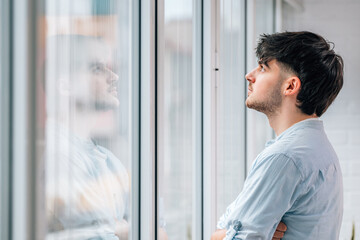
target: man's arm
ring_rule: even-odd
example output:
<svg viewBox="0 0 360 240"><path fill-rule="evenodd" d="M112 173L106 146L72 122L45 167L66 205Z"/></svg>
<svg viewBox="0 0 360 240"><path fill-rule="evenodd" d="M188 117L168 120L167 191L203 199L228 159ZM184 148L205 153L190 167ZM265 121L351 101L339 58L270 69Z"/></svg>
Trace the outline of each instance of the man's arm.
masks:
<svg viewBox="0 0 360 240"><path fill-rule="evenodd" d="M229 206L224 214L220 219L218 223L218 229L227 229L233 226L235 220L241 221L242 225L241 229L235 233L236 238L247 239L261 239L265 240L272 239L277 226L287 211L291 208L298 197L302 195L304 189L302 173L289 156L281 153L262 156L254 167L248 176L241 192L234 202Z"/></svg>
<svg viewBox="0 0 360 240"><path fill-rule="evenodd" d="M284 234L287 229L286 225L282 222L280 222L273 236L272 240L276 240L281 239L284 235ZM211 237L211 240L223 240L225 238L227 229L219 229L213 233Z"/></svg>

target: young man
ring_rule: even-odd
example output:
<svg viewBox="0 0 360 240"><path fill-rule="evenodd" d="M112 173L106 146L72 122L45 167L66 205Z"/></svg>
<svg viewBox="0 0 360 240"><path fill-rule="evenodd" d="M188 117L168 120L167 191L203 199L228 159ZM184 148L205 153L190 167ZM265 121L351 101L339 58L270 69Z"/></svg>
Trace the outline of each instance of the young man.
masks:
<svg viewBox="0 0 360 240"><path fill-rule="evenodd" d="M246 103L248 107L264 113L268 118L270 124L278 137L267 143L266 147L256 158L242 191L234 202L229 206L217 225L218 230L213 234L212 239L244 239L273 239L289 239L293 240L304 239L338 239L342 219L343 207L343 194L342 175L337 156L324 131L323 124L319 118L327 109L338 94L343 84L343 62L341 57L335 53L326 40L319 35L309 32L286 32L267 35L262 35L257 46L256 53L259 60L259 65L245 76L249 83ZM280 221L285 223L287 227L285 234L273 234ZM237 230L233 223L240 221Z"/></svg>

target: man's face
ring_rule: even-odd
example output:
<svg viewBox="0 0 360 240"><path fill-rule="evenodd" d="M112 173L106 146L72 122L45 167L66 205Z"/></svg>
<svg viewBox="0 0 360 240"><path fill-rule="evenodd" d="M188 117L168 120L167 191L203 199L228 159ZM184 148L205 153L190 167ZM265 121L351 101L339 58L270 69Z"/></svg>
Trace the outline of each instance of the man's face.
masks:
<svg viewBox="0 0 360 240"><path fill-rule="evenodd" d="M109 63L109 58L105 53L104 46L95 46L99 43L93 43L94 46L89 48L90 53L84 53L86 56L84 65L73 74L72 87L74 90L74 96L79 106L99 110L111 109L119 106L117 87L118 77L110 68L107 64Z"/></svg>
<svg viewBox="0 0 360 240"><path fill-rule="evenodd" d="M92 75L90 79L93 93L95 97L96 108L99 109L118 107L119 105L118 94L117 88L118 76L113 72L112 72L110 68L106 66L106 64L102 62L94 62L91 67L91 75Z"/></svg>
<svg viewBox="0 0 360 240"><path fill-rule="evenodd" d="M247 107L264 113L269 116L275 114L281 105L282 101L281 88L284 78L281 73L279 65L276 60L272 60L268 62L268 66L260 63L257 67L248 73L245 77L248 82L249 80L248 92L248 96L246 100Z"/></svg>

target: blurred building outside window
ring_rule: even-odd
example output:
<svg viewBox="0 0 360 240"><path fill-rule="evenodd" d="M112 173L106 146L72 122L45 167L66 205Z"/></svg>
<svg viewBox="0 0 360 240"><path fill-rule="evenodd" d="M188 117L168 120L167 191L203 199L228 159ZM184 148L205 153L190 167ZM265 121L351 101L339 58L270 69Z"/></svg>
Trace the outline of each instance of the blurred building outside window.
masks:
<svg viewBox="0 0 360 240"><path fill-rule="evenodd" d="M183 1L165 0L162 15L164 16L163 25L157 26L163 30L163 36L159 36L158 47L164 50L160 53L163 58L159 60L158 64L159 68L158 91L158 121L157 126L159 139L158 148L159 155L158 166L158 215L165 217L159 218L157 223L160 227L166 224L166 230L170 239L193 239L191 235L193 226L192 217L193 195L194 182L193 177L194 166L193 162L197 160L193 158L193 134L194 128L192 111L194 107L193 92L193 44L194 18L193 1L189 0Z"/></svg>

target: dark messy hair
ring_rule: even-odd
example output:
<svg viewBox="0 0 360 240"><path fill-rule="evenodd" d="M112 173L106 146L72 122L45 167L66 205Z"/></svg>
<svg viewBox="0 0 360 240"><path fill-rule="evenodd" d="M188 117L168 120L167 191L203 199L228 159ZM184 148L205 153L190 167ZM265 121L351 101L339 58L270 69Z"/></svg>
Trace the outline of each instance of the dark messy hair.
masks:
<svg viewBox="0 0 360 240"><path fill-rule="evenodd" d="M333 46L322 37L313 33L304 31L302 32L287 32L271 34L265 34L261 35L256 49L256 54L260 62L266 65L270 61L274 59L278 61L282 70L289 71L295 74L301 80L301 88L297 97L297 106L304 113L310 115L315 114L320 117L327 109L337 96L343 85L343 61L341 57L334 52Z"/></svg>

